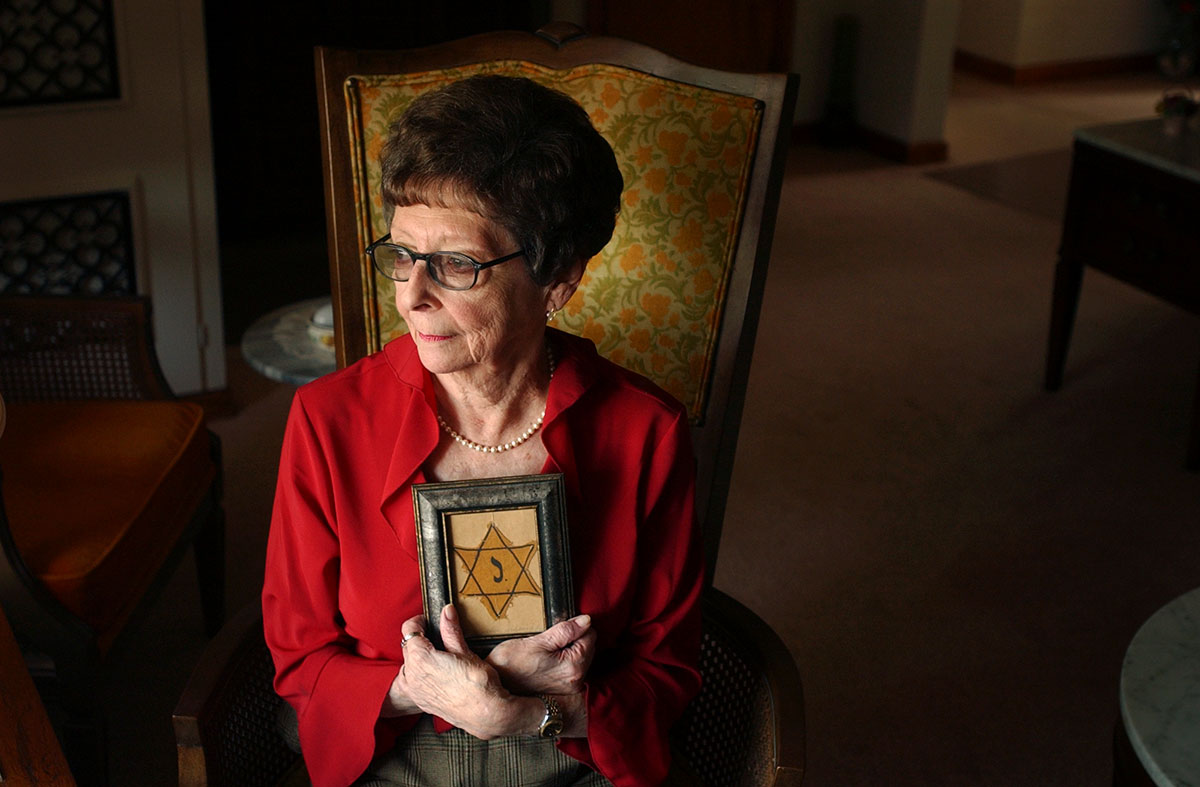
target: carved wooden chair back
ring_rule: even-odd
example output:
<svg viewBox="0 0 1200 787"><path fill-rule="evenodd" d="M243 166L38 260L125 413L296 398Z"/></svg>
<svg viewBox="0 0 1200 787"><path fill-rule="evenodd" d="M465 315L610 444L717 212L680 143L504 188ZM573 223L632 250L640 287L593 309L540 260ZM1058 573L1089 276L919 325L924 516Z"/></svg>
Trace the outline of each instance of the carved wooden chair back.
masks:
<svg viewBox="0 0 1200 787"><path fill-rule="evenodd" d="M367 245L389 231L380 196L378 156L390 124L419 93L477 73L500 73L525 76L566 92L579 101L614 148L625 183L622 208L612 242L590 262L578 292L554 320L554 326L592 339L604 356L652 379L688 407L698 462L698 511L704 534L709 578L714 567L777 205L795 95L793 76L725 73L686 64L647 47L617 39L584 36L573 26L557 25L535 33L491 33L424 49L382 52L317 48L316 57L338 363L343 366L375 351L406 330L395 310L390 282L375 273L364 252Z"/></svg>

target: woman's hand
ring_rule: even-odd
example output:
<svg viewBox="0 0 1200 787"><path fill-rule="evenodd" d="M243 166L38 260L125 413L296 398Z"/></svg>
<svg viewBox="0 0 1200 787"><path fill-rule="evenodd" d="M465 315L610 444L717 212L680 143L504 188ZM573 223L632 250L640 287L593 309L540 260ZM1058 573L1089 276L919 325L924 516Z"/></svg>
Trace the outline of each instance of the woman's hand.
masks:
<svg viewBox="0 0 1200 787"><path fill-rule="evenodd" d="M446 650L438 650L423 634L423 617L417 616L402 623L402 633L406 640L404 665L393 681L385 706L387 716L420 711L436 715L474 736L486 740L503 735L526 734L536 730L544 712L543 704L535 698L513 697L503 686L495 669L469 651L453 605L447 605L440 614L439 628Z"/></svg>
<svg viewBox="0 0 1200 787"><path fill-rule="evenodd" d="M536 635L507 640L496 646L487 657L487 661L499 674L504 687L514 693L526 695L535 694L571 695L580 692L595 653L596 633L591 627L591 618L586 614L559 623Z"/></svg>

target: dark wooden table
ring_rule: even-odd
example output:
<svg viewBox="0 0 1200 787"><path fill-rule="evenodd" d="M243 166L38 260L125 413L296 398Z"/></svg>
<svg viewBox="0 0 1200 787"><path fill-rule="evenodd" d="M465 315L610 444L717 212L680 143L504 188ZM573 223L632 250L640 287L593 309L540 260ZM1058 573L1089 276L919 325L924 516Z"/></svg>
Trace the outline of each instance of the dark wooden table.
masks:
<svg viewBox="0 0 1200 787"><path fill-rule="evenodd" d="M1200 315L1200 134L1187 132L1175 137L1165 136L1158 118L1080 129L1075 133L1070 184L1054 288L1045 377L1046 390L1057 390L1061 385L1085 267L1091 267L1192 312ZM1187 455L1187 468L1200 471L1200 384L1198 380Z"/></svg>
<svg viewBox="0 0 1200 787"><path fill-rule="evenodd" d="M75 784L44 707L33 683L7 620L0 609L0 783L5 787L12 785L71 785Z"/></svg>

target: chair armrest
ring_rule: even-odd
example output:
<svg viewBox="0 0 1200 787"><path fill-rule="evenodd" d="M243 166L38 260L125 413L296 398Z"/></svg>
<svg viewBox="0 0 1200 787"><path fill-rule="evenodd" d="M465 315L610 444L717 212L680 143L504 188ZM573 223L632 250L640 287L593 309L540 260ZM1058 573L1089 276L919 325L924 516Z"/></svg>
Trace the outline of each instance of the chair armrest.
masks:
<svg viewBox="0 0 1200 787"><path fill-rule="evenodd" d="M179 784L183 787L202 785L273 785L279 783L300 757L288 748L276 728L276 715L283 700L275 694L272 684L274 667L263 636L261 609L255 604L244 609L227 623L205 649L174 711L173 719L179 764Z"/></svg>
<svg viewBox="0 0 1200 787"><path fill-rule="evenodd" d="M155 353L151 329L149 299L141 296L101 297L0 295L0 386L9 402L100 398L117 399L173 399Z"/></svg>
<svg viewBox="0 0 1200 787"><path fill-rule="evenodd" d="M740 785L798 785L802 779L805 761L805 734L802 684L795 661L778 635L756 614L727 594L711 587L706 590L703 602L703 638L700 668L703 680L701 692L672 733L674 751L705 784Z"/></svg>

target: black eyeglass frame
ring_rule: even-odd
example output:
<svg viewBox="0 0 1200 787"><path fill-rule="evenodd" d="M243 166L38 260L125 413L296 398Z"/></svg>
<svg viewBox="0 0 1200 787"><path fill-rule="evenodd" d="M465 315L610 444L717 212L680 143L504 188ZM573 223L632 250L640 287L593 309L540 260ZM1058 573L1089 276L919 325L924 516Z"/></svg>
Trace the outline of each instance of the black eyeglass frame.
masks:
<svg viewBox="0 0 1200 787"><path fill-rule="evenodd" d="M458 252L436 251L425 253L419 253L403 245L391 242L390 232L368 246L365 251L372 261L374 268L391 281L406 282L410 279L399 279L387 272L376 258L375 250L383 245L401 250L412 258L414 266L417 261L424 260L430 277L438 286L451 291L464 291L472 289L478 281L479 271L492 267L524 255L526 251L523 247L512 253L481 263L468 255ZM435 266L431 266L431 258L437 255L447 255L467 261L472 265L474 272L472 281L467 287L452 287L441 280Z"/></svg>

